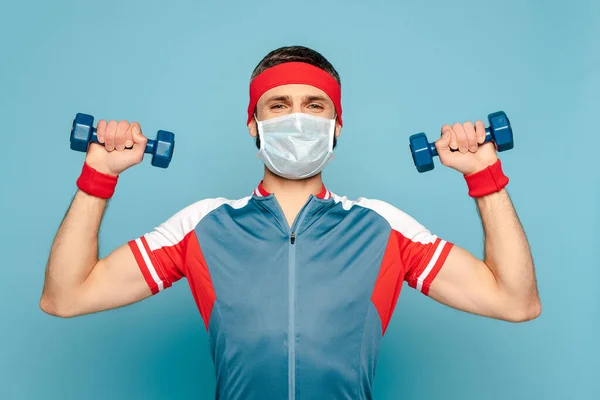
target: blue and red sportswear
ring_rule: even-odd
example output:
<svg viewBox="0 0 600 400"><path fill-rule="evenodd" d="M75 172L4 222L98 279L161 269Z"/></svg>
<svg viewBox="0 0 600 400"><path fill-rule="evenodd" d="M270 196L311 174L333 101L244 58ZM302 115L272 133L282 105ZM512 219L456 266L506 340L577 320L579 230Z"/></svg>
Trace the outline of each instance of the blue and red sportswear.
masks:
<svg viewBox="0 0 600 400"><path fill-rule="evenodd" d="M324 186L318 196L311 195L290 227L274 195L266 192L261 183L252 195L238 200L219 198L201 200L183 209L152 231L128 243L153 294L158 293L185 276L208 332L216 375L216 399L370 399L381 342L395 307L403 282L427 295L430 286L449 254L452 244L437 237L399 209L379 200L360 198L355 201L331 193Z"/></svg>

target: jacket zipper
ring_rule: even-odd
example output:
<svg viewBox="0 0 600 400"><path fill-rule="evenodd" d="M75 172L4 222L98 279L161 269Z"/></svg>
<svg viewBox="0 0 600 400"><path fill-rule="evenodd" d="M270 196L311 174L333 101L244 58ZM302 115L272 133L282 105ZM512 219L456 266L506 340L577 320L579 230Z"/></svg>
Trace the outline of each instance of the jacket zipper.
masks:
<svg viewBox="0 0 600 400"><path fill-rule="evenodd" d="M295 393L296 389L295 382L296 378L295 361L295 346L296 342L295 333L295 278L296 234L295 232L299 230L300 225L308 208L308 203L300 214L297 220L293 225L290 231L289 258L288 280L289 290L289 310L288 343L288 366L289 394L288 399L295 400Z"/></svg>

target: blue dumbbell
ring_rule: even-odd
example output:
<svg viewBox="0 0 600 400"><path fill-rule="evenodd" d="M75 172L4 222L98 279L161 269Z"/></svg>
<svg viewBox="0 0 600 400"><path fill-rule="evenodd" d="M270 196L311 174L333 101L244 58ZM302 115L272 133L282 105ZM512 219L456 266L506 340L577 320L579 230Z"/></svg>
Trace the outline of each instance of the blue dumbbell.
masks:
<svg viewBox="0 0 600 400"><path fill-rule="evenodd" d="M509 119L503 111L499 111L488 115L488 119L490 126L486 128L486 135L484 143L491 142L495 143L497 151L501 152L514 148L513 134ZM414 163L418 171L422 173L434 169L433 157L439 155L434 143L429 143L424 133L420 133L410 136L409 140L410 144L409 147L411 151Z"/></svg>
<svg viewBox="0 0 600 400"><path fill-rule="evenodd" d="M87 152L90 143L99 143L96 130L93 126L94 118L90 115L78 113L73 122L70 138L70 148L76 151ZM168 167L173 155L175 142L173 133L159 129L156 140L148 140L148 141L144 152L153 155L151 164L156 167L164 168Z"/></svg>

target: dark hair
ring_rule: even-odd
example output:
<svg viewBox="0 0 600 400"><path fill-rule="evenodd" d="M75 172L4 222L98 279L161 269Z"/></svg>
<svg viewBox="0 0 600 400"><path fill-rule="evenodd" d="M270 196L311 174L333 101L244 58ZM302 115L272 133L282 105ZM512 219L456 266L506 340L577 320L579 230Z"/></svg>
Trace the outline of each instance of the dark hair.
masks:
<svg viewBox="0 0 600 400"><path fill-rule="evenodd" d="M252 73L251 80L267 69L286 62L302 62L310 64L319 68L327 72L334 77L337 82L341 85L340 77L338 73L332 65L326 58L316 51L302 46L285 46L272 51L261 60Z"/></svg>
<svg viewBox="0 0 600 400"><path fill-rule="evenodd" d="M267 54L259 63L255 68L251 76L251 80L267 69L286 62L302 62L310 64L330 73L341 87L341 80L338 73L330 62L326 58L316 51L306 47L300 46L286 46L274 50ZM260 149L260 141L257 134L256 141L256 146ZM337 141L334 136L333 148L336 147Z"/></svg>

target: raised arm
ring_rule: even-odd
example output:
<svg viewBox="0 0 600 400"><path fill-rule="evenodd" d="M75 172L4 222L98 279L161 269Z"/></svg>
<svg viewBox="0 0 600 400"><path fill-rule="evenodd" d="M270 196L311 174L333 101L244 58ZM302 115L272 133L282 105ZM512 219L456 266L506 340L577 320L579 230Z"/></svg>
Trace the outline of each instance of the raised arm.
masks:
<svg viewBox="0 0 600 400"><path fill-rule="evenodd" d="M107 202L104 198L90 195L81 190L78 190L60 226L53 243L47 265L44 285L40 303L41 310L49 314L62 317L69 317L101 311L130 304L150 296L151 292L137 264L131 249L126 244L118 248L105 258L98 259L98 233ZM85 162L96 171L108 177L116 177L127 168L141 162L147 139L143 136L138 123L99 121L97 130L99 141L106 145L91 144ZM133 145L129 151L124 148Z"/></svg>
<svg viewBox="0 0 600 400"><path fill-rule="evenodd" d="M513 322L527 321L536 318L541 312L541 304L538 293L532 256L526 236L506 189L481 196L475 196L483 226L485 238L485 254L482 261L458 245L453 246L443 266L429 288L429 296L440 302L463 311ZM471 123L449 125L444 126L442 138L435 143L442 163L467 175L475 174L492 165L500 166L493 143L476 146L485 139L485 128L481 121L477 121L475 128ZM451 148L460 151L450 151Z"/></svg>
<svg viewBox="0 0 600 400"><path fill-rule="evenodd" d="M485 254L482 261L462 248L455 246L451 250L445 263L430 288L429 296L440 302L461 310L472 313L513 322L524 322L535 318L541 313L541 306L538 294L532 257L525 234L506 190L476 199L483 225L485 238Z"/></svg>

